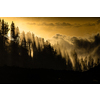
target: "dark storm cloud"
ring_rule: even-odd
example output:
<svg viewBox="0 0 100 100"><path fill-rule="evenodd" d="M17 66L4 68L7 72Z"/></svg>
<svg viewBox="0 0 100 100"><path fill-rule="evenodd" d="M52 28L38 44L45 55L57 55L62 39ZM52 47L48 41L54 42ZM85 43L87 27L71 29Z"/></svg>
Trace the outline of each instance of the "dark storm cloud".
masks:
<svg viewBox="0 0 100 100"><path fill-rule="evenodd" d="M72 26L77 27L81 27L83 25L79 24L75 24Z"/></svg>
<svg viewBox="0 0 100 100"><path fill-rule="evenodd" d="M59 22L55 23L44 23L46 22L40 24L39 22L39 24L33 23L28 23L26 24L32 25L45 26L60 26L73 27L80 27L87 26L85 27L90 26L95 26L96 24L95 23L91 23L79 24L73 24L64 22L60 23Z"/></svg>
<svg viewBox="0 0 100 100"><path fill-rule="evenodd" d="M87 23L83 24L73 24L74 27L81 27L86 26L84 27L91 26L95 26L97 24L93 23Z"/></svg>
<svg viewBox="0 0 100 100"><path fill-rule="evenodd" d="M80 39L76 37L72 37L71 40L71 41L74 45L76 48L81 49L86 49L86 50L90 48L91 44L91 42L86 39L81 39L83 38Z"/></svg>
<svg viewBox="0 0 100 100"><path fill-rule="evenodd" d="M63 50L67 51L66 50L70 51L69 50L73 49L73 45L71 44L70 43L66 38L66 36L65 35L57 34L54 36L53 37L51 40L48 41L52 43L52 41L55 42L54 48L55 47L56 47L58 44L60 49L61 47L61 52ZM57 44L57 45L56 46L56 44Z"/></svg>
<svg viewBox="0 0 100 100"><path fill-rule="evenodd" d="M54 23L41 23L43 24L38 24L38 26L55 26Z"/></svg>
<svg viewBox="0 0 100 100"><path fill-rule="evenodd" d="M72 24L64 22L62 23L55 23L55 26L72 26Z"/></svg>
<svg viewBox="0 0 100 100"><path fill-rule="evenodd" d="M82 25L86 26L95 26L97 24L93 23L87 23Z"/></svg>
<svg viewBox="0 0 100 100"><path fill-rule="evenodd" d="M97 24L100 24L100 20L99 21L98 19Z"/></svg>
<svg viewBox="0 0 100 100"><path fill-rule="evenodd" d="M37 24L40 26L72 26L72 24L63 22L64 23L58 23L60 22L56 23L47 23Z"/></svg>
<svg viewBox="0 0 100 100"><path fill-rule="evenodd" d="M69 38L70 42L74 45L75 48L79 49L92 50L96 47L100 45L100 34L99 33L97 34L86 39L87 38L83 38L73 37ZM67 41L69 39L65 37L67 37L67 36L59 34L55 34L57 35L53 36L54 39L62 39Z"/></svg>
<svg viewBox="0 0 100 100"><path fill-rule="evenodd" d="M98 25L99 24L100 24L100 19L96 21L98 22L94 23Z"/></svg>
<svg viewBox="0 0 100 100"><path fill-rule="evenodd" d="M66 21L60 22L53 22L49 23L47 22L39 23L29 22L26 24L31 25L45 26L57 26L57 28L60 27L58 28L67 27L77 27L75 28L84 27L88 27L95 26L99 24L100 24L100 20L98 19L97 21L93 22L92 21L83 23L77 23L65 22Z"/></svg>
<svg viewBox="0 0 100 100"><path fill-rule="evenodd" d="M58 39L64 39L64 37L67 37L65 35L57 34L54 36L53 37L53 38Z"/></svg>
<svg viewBox="0 0 100 100"><path fill-rule="evenodd" d="M32 25L36 25L36 23L28 23L26 24Z"/></svg>
<svg viewBox="0 0 100 100"><path fill-rule="evenodd" d="M100 34L97 34L93 36L87 39L83 38L72 37L71 40L71 41L73 44L76 51L78 55L82 56L83 54L85 56L90 55L94 57L99 57L100 59L99 53L100 55L100 50L99 52L100 48ZM89 39L91 38L92 40Z"/></svg>
<svg viewBox="0 0 100 100"><path fill-rule="evenodd" d="M47 23L43 22L45 23L38 23L40 24L32 23L28 23L26 24L32 25L45 26L72 26L72 24L64 22L60 23L59 22L55 23Z"/></svg>
<svg viewBox="0 0 100 100"><path fill-rule="evenodd" d="M89 39L79 38L75 37L71 38L72 43L78 48L80 49L84 49L89 50L93 49L98 46L100 45L100 34L96 34L98 35L93 35L95 36L91 37L93 41L87 40Z"/></svg>
<svg viewBox="0 0 100 100"><path fill-rule="evenodd" d="M60 48L61 46L61 49L67 50L65 49L70 50L75 50L77 52L78 56L82 57L85 56L83 57L91 55L93 57L99 57L100 59L99 54L100 56L100 34L97 34L86 39L87 38L81 38L75 37L67 38L67 36L59 35L61 34L57 34L52 38L58 40L59 42L58 41Z"/></svg>

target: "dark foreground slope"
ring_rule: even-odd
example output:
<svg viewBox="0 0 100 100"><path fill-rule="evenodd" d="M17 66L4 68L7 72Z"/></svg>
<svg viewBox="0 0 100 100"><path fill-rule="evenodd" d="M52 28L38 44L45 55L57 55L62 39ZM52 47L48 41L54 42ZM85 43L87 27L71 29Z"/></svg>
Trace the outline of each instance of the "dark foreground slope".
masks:
<svg viewBox="0 0 100 100"><path fill-rule="evenodd" d="M74 84L83 83L90 83L88 84L95 83L100 83L100 66L98 66L86 72L79 72L69 71L59 70L55 70L39 69L33 69L23 68L15 67L3 66L5 67L0 67L0 83L13 84L67 84L67 83L71 84L76 83Z"/></svg>

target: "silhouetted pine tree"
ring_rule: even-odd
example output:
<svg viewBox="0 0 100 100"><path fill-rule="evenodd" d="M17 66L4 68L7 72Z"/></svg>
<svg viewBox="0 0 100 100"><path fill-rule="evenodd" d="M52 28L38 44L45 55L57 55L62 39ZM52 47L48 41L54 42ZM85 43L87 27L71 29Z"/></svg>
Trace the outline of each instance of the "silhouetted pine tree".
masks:
<svg viewBox="0 0 100 100"><path fill-rule="evenodd" d="M20 56L21 56L20 60L23 67L27 67L28 65L27 66L28 58L28 52L26 44L26 42L27 44L26 39L24 34L22 41L21 40L20 52Z"/></svg>
<svg viewBox="0 0 100 100"><path fill-rule="evenodd" d="M72 68L76 71L80 71L81 69L81 63L80 65L79 61L76 51L74 50L72 54L73 58L74 67Z"/></svg>
<svg viewBox="0 0 100 100"><path fill-rule="evenodd" d="M1 21L0 19L0 55L1 59L0 60L0 64L3 65L5 64L6 66L7 58L7 44L6 44L8 39L7 39L6 35L7 36L9 29L8 28L8 24L4 22L4 20Z"/></svg>
<svg viewBox="0 0 100 100"><path fill-rule="evenodd" d="M5 33L5 29L4 20L2 20L2 24L1 28L2 26L1 30L3 30L1 32L3 36Z"/></svg>
<svg viewBox="0 0 100 100"><path fill-rule="evenodd" d="M57 54L57 51L52 47L48 41L45 43L43 39L36 37L33 36L35 35L29 35L32 33L28 33L28 36L26 41L25 34L24 35L22 39L20 39L20 35L19 28L15 28L15 25L12 21L11 26L11 41L9 45L7 47L5 43L6 41L6 35L7 35L9 30L8 27L8 23L4 23L4 20L2 20L1 25L2 23L1 27L2 26L0 30L1 30L0 33L0 48L1 46L0 51L1 51L0 54L1 58L4 58L1 60L0 58L1 64L2 65L4 65L4 62L6 65L6 61L8 65L12 66L16 66L38 68L61 69L66 69L66 60L61 56L61 52L59 49L59 54ZM68 58L68 65L71 66L72 66L71 63L70 58ZM32 59L31 52L33 49L33 57ZM6 55L8 55L8 60L6 59ZM28 51L30 52L28 56Z"/></svg>
<svg viewBox="0 0 100 100"><path fill-rule="evenodd" d="M67 68L65 69L69 70L72 70L72 63L70 58L68 54L69 53L67 53L66 57L65 57L67 61L66 62Z"/></svg>
<svg viewBox="0 0 100 100"><path fill-rule="evenodd" d="M84 71L84 62L82 57L80 61L81 65L81 70Z"/></svg>
<svg viewBox="0 0 100 100"><path fill-rule="evenodd" d="M98 58L97 63L98 66L100 63L100 58Z"/></svg>
<svg viewBox="0 0 100 100"><path fill-rule="evenodd" d="M31 58L31 44L32 42L30 38L29 37L27 41L29 53L29 54Z"/></svg>
<svg viewBox="0 0 100 100"><path fill-rule="evenodd" d="M25 36L25 33L23 33L23 36L21 42L21 46L25 48L27 48L27 44Z"/></svg>
<svg viewBox="0 0 100 100"><path fill-rule="evenodd" d="M37 58L37 51L36 42L34 41L33 40L32 44L33 56L33 58Z"/></svg>
<svg viewBox="0 0 100 100"><path fill-rule="evenodd" d="M53 47L51 47L50 43L48 46L47 44L45 45L44 46L43 50L39 51L37 54L37 59L35 60L34 58L34 61L35 65L40 67L41 68L46 68L49 69L47 68L52 69L66 69L66 60L61 57L61 55L57 55L57 53L58 52L54 51Z"/></svg>
<svg viewBox="0 0 100 100"><path fill-rule="evenodd" d="M11 49L11 53L12 61L12 65L14 65L18 66L19 54L19 37L18 32L16 35L15 30L15 25L12 21L11 28L11 45L10 43Z"/></svg>
<svg viewBox="0 0 100 100"><path fill-rule="evenodd" d="M93 67L94 65L94 61L92 57L90 56L89 55L88 67L89 69Z"/></svg>
<svg viewBox="0 0 100 100"><path fill-rule="evenodd" d="M84 69L85 71L88 70L87 61L87 55L84 60Z"/></svg>

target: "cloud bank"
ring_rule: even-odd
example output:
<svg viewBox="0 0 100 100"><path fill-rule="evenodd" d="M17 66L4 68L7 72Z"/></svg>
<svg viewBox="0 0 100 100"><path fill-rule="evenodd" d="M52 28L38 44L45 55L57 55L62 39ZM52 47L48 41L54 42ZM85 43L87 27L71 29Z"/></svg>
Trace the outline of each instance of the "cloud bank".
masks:
<svg viewBox="0 0 100 100"><path fill-rule="evenodd" d="M95 26L100 24L100 20L95 21L97 22L86 23L82 24L75 23L71 24L73 23L62 22L58 22L54 23L53 22L49 23L46 22L40 23L29 22L26 24L31 25L45 26L64 26L77 27L81 27L86 26L84 27L91 26Z"/></svg>
<svg viewBox="0 0 100 100"><path fill-rule="evenodd" d="M72 61L74 67L75 63L74 59L75 59L73 55L75 55L75 53L76 53L79 60L82 61L83 58L83 60L87 59L87 62L90 58L94 58L93 59L96 64L99 58L100 60L100 55L99 57L100 53L100 34L97 34L87 38L75 37L68 37L64 35L58 34L57 34L50 40L48 41L52 43L51 44L54 42L53 46L59 53L59 49L61 51L62 57L66 57L66 56L68 53Z"/></svg>

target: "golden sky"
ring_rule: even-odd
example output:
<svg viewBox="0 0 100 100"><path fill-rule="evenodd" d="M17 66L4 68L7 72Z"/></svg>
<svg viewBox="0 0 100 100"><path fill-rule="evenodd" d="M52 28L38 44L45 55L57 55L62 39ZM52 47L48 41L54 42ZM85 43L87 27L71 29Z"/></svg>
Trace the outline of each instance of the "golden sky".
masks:
<svg viewBox="0 0 100 100"><path fill-rule="evenodd" d="M19 27L20 31L23 31L28 32L28 31L32 32L37 36L42 37L46 39L52 38L54 35L59 34L70 36L83 36L81 37L87 36L93 34L98 34L96 33L100 32L100 18L98 17L90 17L86 18L88 17L82 17L84 18L81 17L77 18L79 17L74 18L76 17L69 17L71 18L67 17L0 17L2 19L3 19L10 24L11 24L12 20L15 24L15 25Z"/></svg>

